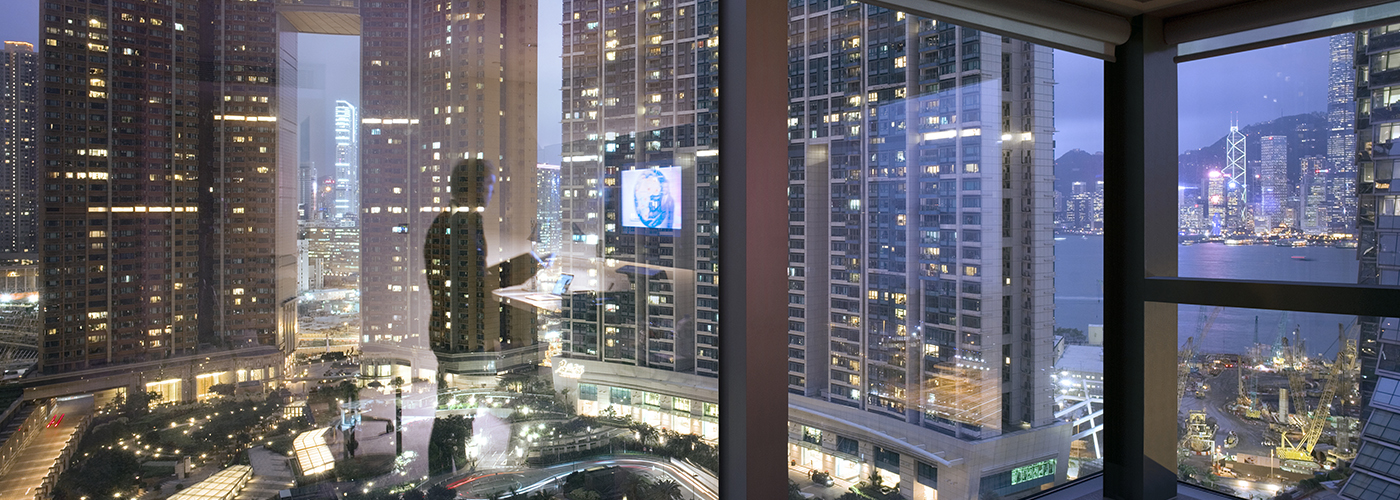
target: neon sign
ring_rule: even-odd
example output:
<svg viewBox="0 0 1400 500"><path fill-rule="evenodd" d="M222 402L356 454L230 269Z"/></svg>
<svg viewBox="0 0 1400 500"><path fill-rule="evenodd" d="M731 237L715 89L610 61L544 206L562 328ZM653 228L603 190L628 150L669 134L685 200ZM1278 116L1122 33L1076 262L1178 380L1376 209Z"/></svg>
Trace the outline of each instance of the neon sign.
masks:
<svg viewBox="0 0 1400 500"><path fill-rule="evenodd" d="M569 362L564 360L560 360L557 370L560 377L575 379L580 379L586 368L582 364Z"/></svg>
<svg viewBox="0 0 1400 500"><path fill-rule="evenodd" d="M1011 484L1014 485L1037 479L1055 474L1056 468L1057 460L1052 458L1047 460L1016 468L1011 471Z"/></svg>

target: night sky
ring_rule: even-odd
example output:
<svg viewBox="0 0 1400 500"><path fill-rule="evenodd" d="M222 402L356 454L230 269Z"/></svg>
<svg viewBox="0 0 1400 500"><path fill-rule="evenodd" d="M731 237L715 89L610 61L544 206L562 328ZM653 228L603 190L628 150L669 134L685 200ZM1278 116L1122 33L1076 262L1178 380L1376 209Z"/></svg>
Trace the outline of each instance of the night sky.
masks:
<svg viewBox="0 0 1400 500"><path fill-rule="evenodd" d="M1328 73L1328 42L1323 38L1179 65L1180 150L1194 149L1213 143L1227 132L1231 115L1237 114L1242 125L1288 115L1325 110ZM1075 148L1094 152L1102 150L1102 63L1091 58L1055 51L1055 90L1056 156ZM303 35L299 45L304 87L300 113L303 117L316 114L329 118L335 98L357 101L358 79L347 76L355 74L358 57L346 57L351 53L358 54L358 43L351 37ZM541 1L539 135L542 146L558 143L561 110L558 91L545 90L561 80L559 21L562 7L559 2ZM38 43L39 0L0 0L0 39ZM316 78L312 75L318 68L331 77Z"/></svg>

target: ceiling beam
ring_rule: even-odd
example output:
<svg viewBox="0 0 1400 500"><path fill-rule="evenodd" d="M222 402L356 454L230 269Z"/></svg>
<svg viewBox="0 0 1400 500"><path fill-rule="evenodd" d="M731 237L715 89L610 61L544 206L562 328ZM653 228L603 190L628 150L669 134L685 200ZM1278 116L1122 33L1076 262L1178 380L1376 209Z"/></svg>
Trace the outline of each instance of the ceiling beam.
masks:
<svg viewBox="0 0 1400 500"><path fill-rule="evenodd" d="M1164 20L1163 35L1166 43L1173 45L1243 32L1313 18L1321 17L1388 3L1388 0L1253 0L1224 7L1171 17Z"/></svg>
<svg viewBox="0 0 1400 500"><path fill-rule="evenodd" d="M1005 0L999 1L957 0L862 0L868 3L934 19L1105 60L1112 61L1115 47L1127 40L1130 31L1129 20L1117 15L1056 0Z"/></svg>

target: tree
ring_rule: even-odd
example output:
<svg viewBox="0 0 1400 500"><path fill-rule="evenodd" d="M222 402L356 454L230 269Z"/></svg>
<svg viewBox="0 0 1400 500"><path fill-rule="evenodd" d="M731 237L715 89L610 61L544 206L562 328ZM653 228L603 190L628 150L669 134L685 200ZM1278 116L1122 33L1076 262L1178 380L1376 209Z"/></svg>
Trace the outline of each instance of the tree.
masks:
<svg viewBox="0 0 1400 500"><path fill-rule="evenodd" d="M472 421L461 415L453 415L435 419L428 445L429 471L433 474L449 471L455 466L462 467L466 460L466 441L472 437Z"/></svg>
<svg viewBox="0 0 1400 500"><path fill-rule="evenodd" d="M1064 337L1065 341L1070 344L1083 344L1088 342L1088 337L1084 332L1076 328L1061 328L1057 327L1054 331L1054 335Z"/></svg>
<svg viewBox="0 0 1400 500"><path fill-rule="evenodd" d="M629 474L625 476L623 489L624 497L634 499L650 499L649 493L653 486L653 482L647 477L635 474Z"/></svg>
<svg viewBox="0 0 1400 500"><path fill-rule="evenodd" d="M345 445L345 450L350 457L353 458L358 448L358 443L356 433L357 428L352 427L347 433Z"/></svg>
<svg viewBox="0 0 1400 500"><path fill-rule="evenodd" d="M353 382L347 381L343 381L336 386L336 391L343 400L347 402L358 401L359 389Z"/></svg>
<svg viewBox="0 0 1400 500"><path fill-rule="evenodd" d="M137 486L141 467L135 455L128 451L117 449L98 449L91 454L75 472L75 476L82 479L74 482L79 484L82 491L99 498L112 498L115 493L125 492Z"/></svg>
<svg viewBox="0 0 1400 500"><path fill-rule="evenodd" d="M396 452L396 456L403 455L402 415L402 410L403 406L402 402L403 386L406 382L400 377L394 377L391 382L395 389L395 425L393 425L396 432L395 438Z"/></svg>
<svg viewBox="0 0 1400 500"><path fill-rule="evenodd" d="M652 500L682 500L684 497L681 487L676 481L670 479L657 482L651 487L651 494L648 498Z"/></svg>
<svg viewBox="0 0 1400 500"><path fill-rule="evenodd" d="M404 500L427 500L427 496L420 490L416 489L410 489L402 494L401 499Z"/></svg>
<svg viewBox="0 0 1400 500"><path fill-rule="evenodd" d="M433 486L427 491L426 500L452 500L456 498L456 494L453 490L449 489L442 485L438 484Z"/></svg>
<svg viewBox="0 0 1400 500"><path fill-rule="evenodd" d="M799 486L795 481L789 480L788 496L788 500L805 500L802 494Z"/></svg>

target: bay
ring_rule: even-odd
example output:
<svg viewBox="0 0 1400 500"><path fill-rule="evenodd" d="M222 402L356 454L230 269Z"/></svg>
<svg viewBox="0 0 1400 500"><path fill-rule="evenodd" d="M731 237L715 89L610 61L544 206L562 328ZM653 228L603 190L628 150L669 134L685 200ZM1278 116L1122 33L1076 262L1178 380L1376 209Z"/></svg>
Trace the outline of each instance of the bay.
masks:
<svg viewBox="0 0 1400 500"><path fill-rule="evenodd" d="M1230 246L1211 243L1179 246L1179 276L1190 277L1331 283L1355 283L1358 269L1356 250L1325 247L1278 247L1269 245ZM1339 323L1347 327L1349 338L1355 338L1354 316L1228 308L1215 312L1213 307L1182 305L1178 307L1178 342L1183 343L1189 337L1200 337L1198 330L1208 320L1210 326L1199 345L1200 352L1244 354L1256 343L1275 345L1281 335L1291 337L1296 329L1310 355L1336 356ZM1056 242L1055 297L1055 323L1057 327L1087 329L1088 324L1103 324L1103 237L1097 236L1065 235Z"/></svg>

